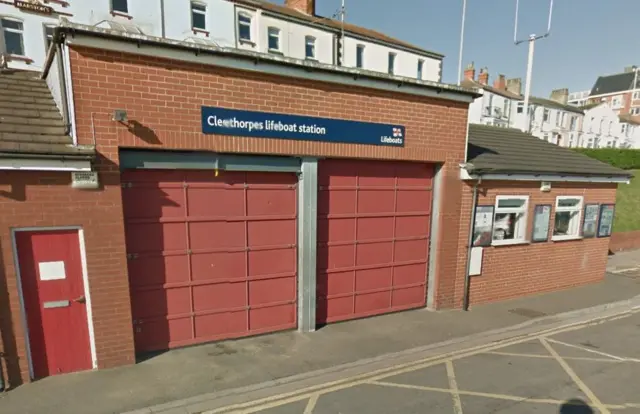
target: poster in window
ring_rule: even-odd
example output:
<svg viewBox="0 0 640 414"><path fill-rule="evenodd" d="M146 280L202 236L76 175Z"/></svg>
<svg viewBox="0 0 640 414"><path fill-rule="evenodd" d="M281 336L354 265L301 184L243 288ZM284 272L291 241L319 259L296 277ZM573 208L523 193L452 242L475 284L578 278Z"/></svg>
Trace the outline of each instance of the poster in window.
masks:
<svg viewBox="0 0 640 414"><path fill-rule="evenodd" d="M534 211L533 231L532 238L532 242L544 242L548 240L549 234L549 230L551 210L551 205L536 205Z"/></svg>
<svg viewBox="0 0 640 414"><path fill-rule="evenodd" d="M473 231L473 241L472 245L475 247L479 247L490 246L492 241L492 232L494 212L494 206L477 206L475 213Z"/></svg>
<svg viewBox="0 0 640 414"><path fill-rule="evenodd" d="M585 238L590 238L595 237L597 231L598 217L600 206L597 204L589 204L585 205L583 226L582 235Z"/></svg>
<svg viewBox="0 0 640 414"><path fill-rule="evenodd" d="M612 232L612 228L614 216L614 204L604 204L600 206L600 210L598 230L597 237L610 237Z"/></svg>

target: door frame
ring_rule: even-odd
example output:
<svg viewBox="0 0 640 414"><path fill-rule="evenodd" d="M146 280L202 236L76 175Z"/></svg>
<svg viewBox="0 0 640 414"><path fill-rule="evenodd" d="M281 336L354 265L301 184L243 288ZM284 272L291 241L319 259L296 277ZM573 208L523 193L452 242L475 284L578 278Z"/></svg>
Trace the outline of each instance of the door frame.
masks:
<svg viewBox="0 0 640 414"><path fill-rule="evenodd" d="M23 327L26 353L30 379L35 378L31 352L28 325L22 283L22 277L20 269L16 236L17 232L44 232L66 230L64 231L72 230L76 231L78 235L84 293L86 300L86 309L92 369L97 369L97 361L93 318L88 276L86 252L85 246L84 231L81 226L54 226L50 227L24 227L11 229L11 237L12 251L16 275L18 293L20 305L21 317Z"/></svg>

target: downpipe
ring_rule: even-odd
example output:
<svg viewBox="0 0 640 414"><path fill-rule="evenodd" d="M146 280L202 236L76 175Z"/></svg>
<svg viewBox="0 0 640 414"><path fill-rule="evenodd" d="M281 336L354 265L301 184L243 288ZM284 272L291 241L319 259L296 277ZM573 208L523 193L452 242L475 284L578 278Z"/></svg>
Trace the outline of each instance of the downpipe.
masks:
<svg viewBox="0 0 640 414"><path fill-rule="evenodd" d="M467 255L464 284L463 307L464 312L469 310L470 292L470 277L471 255L471 251L473 247L473 234L475 218L475 212L477 204L478 192L478 188L482 181L480 176L473 187L471 214L469 225Z"/></svg>

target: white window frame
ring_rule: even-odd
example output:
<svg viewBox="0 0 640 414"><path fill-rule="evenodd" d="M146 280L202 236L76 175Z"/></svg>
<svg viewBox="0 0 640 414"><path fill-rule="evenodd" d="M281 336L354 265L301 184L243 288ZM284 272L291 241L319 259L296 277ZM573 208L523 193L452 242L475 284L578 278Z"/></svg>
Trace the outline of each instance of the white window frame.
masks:
<svg viewBox="0 0 640 414"><path fill-rule="evenodd" d="M543 108L543 122L548 122L550 117L550 110L546 108Z"/></svg>
<svg viewBox="0 0 640 414"><path fill-rule="evenodd" d="M495 201L493 226L492 231L492 245L495 246L511 245L528 243L527 231L529 208L529 196L517 195L506 195L504 196L497 196ZM499 240L494 239L496 220L496 216L499 214L512 214L510 213L521 214L523 216L519 219L514 231L518 237L514 237L513 239ZM502 200L511 200L513 199L524 201L523 206L518 208L500 208L498 203Z"/></svg>
<svg viewBox="0 0 640 414"><path fill-rule="evenodd" d="M618 96L613 96L611 102L611 107L614 109L618 109L622 107L622 101L620 97Z"/></svg>
<svg viewBox="0 0 640 414"><path fill-rule="evenodd" d="M267 48L269 52L277 52L281 53L282 44L281 39L281 29L278 28L273 26L269 26L267 29ZM277 48L272 48L270 44L270 41L273 36L277 41Z"/></svg>
<svg viewBox="0 0 640 414"><path fill-rule="evenodd" d="M364 68L365 50L365 45L361 44L357 44L359 45L356 45L356 60L355 64L356 68L360 68L360 69Z"/></svg>
<svg viewBox="0 0 640 414"><path fill-rule="evenodd" d="M45 54L48 53L49 47L49 39L51 39L51 43L53 42L53 38L54 32L56 25L50 24L43 24L43 30L45 46ZM47 31L48 29L52 30L51 36L48 35Z"/></svg>
<svg viewBox="0 0 640 414"><path fill-rule="evenodd" d="M558 196L556 199L554 215L554 225L552 231L552 241L572 240L581 239L582 216L582 212L584 204L584 196ZM576 212L577 214L573 217L571 219L569 226L570 230L573 226L575 231L571 234L565 235L554 235L556 223L556 214L559 212ZM567 207L560 207L559 204L561 200L573 200L575 199L580 200L577 206Z"/></svg>
<svg viewBox="0 0 640 414"><path fill-rule="evenodd" d="M316 60L316 38L313 36L309 35L305 36L305 42L304 46L305 52L305 58L307 59ZM312 51L311 55L307 54L309 45L311 47L311 51Z"/></svg>
<svg viewBox="0 0 640 414"><path fill-rule="evenodd" d="M640 91L635 91L633 94L633 95L632 99L635 100L640 100Z"/></svg>
<svg viewBox="0 0 640 414"><path fill-rule="evenodd" d="M619 124L621 125L621 133L624 134L626 133L627 129L627 125L628 124L624 123Z"/></svg>
<svg viewBox="0 0 640 414"><path fill-rule="evenodd" d="M190 1L191 20L191 24L192 30L207 31L208 24L207 13L207 4L199 1ZM196 27L194 24L194 14L204 15L204 27ZM205 8L203 10L197 8Z"/></svg>
<svg viewBox="0 0 640 414"><path fill-rule="evenodd" d="M254 16L248 12L244 11L238 11L236 19L236 26L238 41L239 43L243 43L254 44L253 39L253 26ZM241 33L240 26L248 27L249 34L249 38L242 38ZM248 19L248 22L241 20L241 18Z"/></svg>
<svg viewBox="0 0 640 414"><path fill-rule="evenodd" d="M22 54L18 55L14 54L9 54L12 56L17 56L26 57L25 39L25 35L24 20L15 17L7 16L0 16L0 40L2 43L1 45L4 51L7 52L6 47L6 41L3 33L7 32L16 33L20 35L21 43ZM22 30L10 28L6 28L2 26L2 20L5 20L22 24Z"/></svg>
<svg viewBox="0 0 640 414"><path fill-rule="evenodd" d="M632 108L630 112L632 116L633 115L640 115L640 107L634 107L636 108Z"/></svg>
<svg viewBox="0 0 640 414"><path fill-rule="evenodd" d="M114 1L112 0L110 2L110 6L111 12L113 12L128 15L129 13L129 9L128 0L125 0L125 6L126 10L119 10L114 7Z"/></svg>
<svg viewBox="0 0 640 414"><path fill-rule="evenodd" d="M418 59L417 66L417 78L418 80L422 80L424 77L424 68L425 60L423 59Z"/></svg>
<svg viewBox="0 0 640 414"><path fill-rule="evenodd" d="M393 52L389 52L388 57L388 74L391 75L395 75L395 70L397 54Z"/></svg>

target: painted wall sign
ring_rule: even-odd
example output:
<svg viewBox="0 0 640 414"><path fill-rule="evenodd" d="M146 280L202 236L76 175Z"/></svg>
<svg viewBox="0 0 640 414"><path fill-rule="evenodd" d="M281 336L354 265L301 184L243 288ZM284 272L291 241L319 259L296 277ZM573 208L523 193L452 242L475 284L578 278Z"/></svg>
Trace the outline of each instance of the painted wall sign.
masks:
<svg viewBox="0 0 640 414"><path fill-rule="evenodd" d="M202 106L202 131L206 134L214 134L299 140L403 147L405 138L405 127L400 125L361 122L328 118L323 118L283 114L237 110Z"/></svg>
<svg viewBox="0 0 640 414"><path fill-rule="evenodd" d="M24 11L27 11L44 14L54 14L54 9L39 2L35 0L14 0L14 6Z"/></svg>

